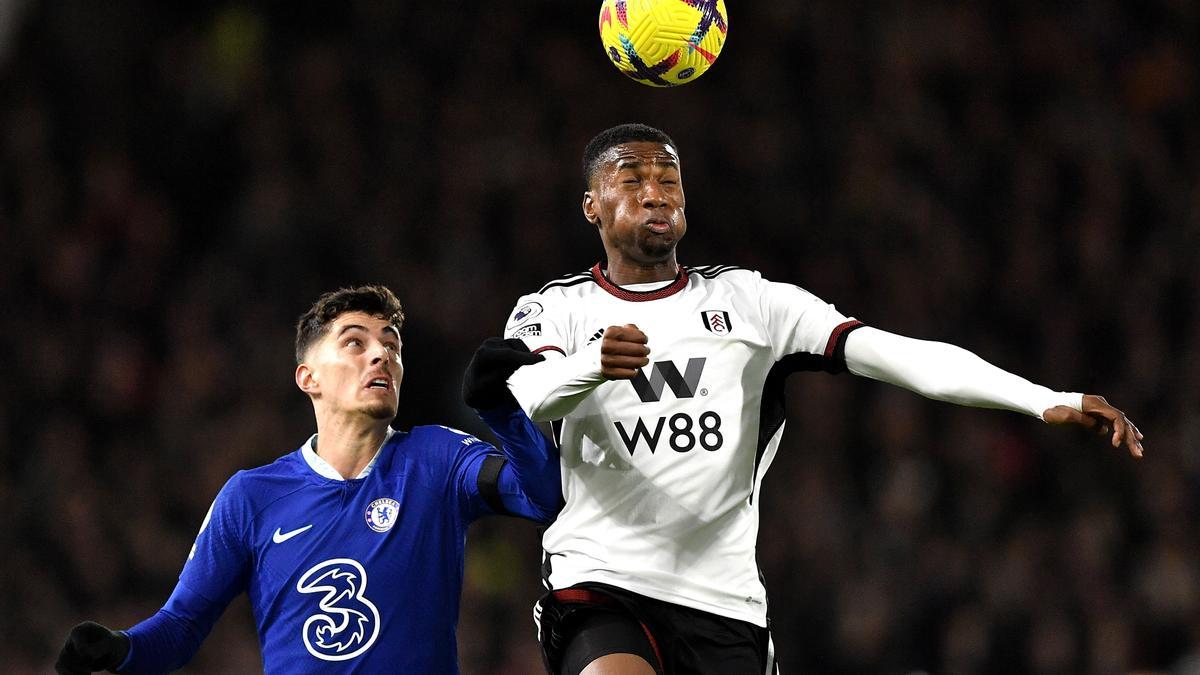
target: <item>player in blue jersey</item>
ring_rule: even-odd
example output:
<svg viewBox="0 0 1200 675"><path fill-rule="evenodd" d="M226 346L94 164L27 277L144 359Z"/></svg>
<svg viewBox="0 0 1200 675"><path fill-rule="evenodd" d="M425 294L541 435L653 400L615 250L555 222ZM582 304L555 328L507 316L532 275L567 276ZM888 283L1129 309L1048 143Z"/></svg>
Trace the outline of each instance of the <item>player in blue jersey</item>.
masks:
<svg viewBox="0 0 1200 675"><path fill-rule="evenodd" d="M229 602L243 591L250 596L266 673L457 673L456 628L463 575L465 536L469 523L486 514L511 514L544 523L552 519L561 502L557 452L509 396L503 382L515 367L542 359L500 344L478 350L464 381L464 393L502 438L503 453L474 437L442 426L420 426L406 432L391 429L403 373L400 332L404 318L399 300L383 286L364 286L324 294L297 324L295 382L312 399L318 432L298 449L265 466L236 473L220 491L205 518L174 592L157 614L125 631L114 631L90 621L72 629L55 666L59 673L87 673L107 669L123 673L163 673L187 664Z"/></svg>

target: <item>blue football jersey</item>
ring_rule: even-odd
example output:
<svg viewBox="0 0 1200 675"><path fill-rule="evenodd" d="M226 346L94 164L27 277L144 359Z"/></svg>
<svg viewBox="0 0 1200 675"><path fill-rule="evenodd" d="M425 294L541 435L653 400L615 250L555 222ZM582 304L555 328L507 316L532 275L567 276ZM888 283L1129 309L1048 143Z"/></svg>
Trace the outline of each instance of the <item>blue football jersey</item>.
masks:
<svg viewBox="0 0 1200 675"><path fill-rule="evenodd" d="M266 466L238 472L222 487L207 516L173 594L157 616L130 630L132 650L121 671L130 672L181 665L162 656L178 653L190 658L195 646L182 648L161 637L165 634L184 635L197 647L224 608L238 593L247 592L254 612L266 673L457 673L456 629L463 576L465 539L468 525L481 515L503 510L544 521L558 504L549 504L546 512L511 506L512 486L491 495L480 475L496 476L497 450L476 438L439 426L422 426L407 432L392 432L370 465L356 479L343 479L311 449L312 442ZM554 481L554 502L559 500L556 462L545 462L547 471L523 479Z"/></svg>

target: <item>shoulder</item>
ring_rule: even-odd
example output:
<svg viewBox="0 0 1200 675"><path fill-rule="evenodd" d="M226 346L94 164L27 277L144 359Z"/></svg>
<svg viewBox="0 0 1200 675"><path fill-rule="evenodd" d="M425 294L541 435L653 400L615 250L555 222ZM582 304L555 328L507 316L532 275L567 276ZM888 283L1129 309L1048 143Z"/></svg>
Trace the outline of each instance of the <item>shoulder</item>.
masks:
<svg viewBox="0 0 1200 675"><path fill-rule="evenodd" d="M230 479L229 483L237 482L245 484L259 484L293 480L303 475L301 469L305 466L299 450L295 450L280 457L268 464L236 472Z"/></svg>
<svg viewBox="0 0 1200 675"><path fill-rule="evenodd" d="M690 279L697 285L724 285L748 288L757 287L765 281L759 272L732 265L700 265L686 267Z"/></svg>
<svg viewBox="0 0 1200 675"><path fill-rule="evenodd" d="M491 451L491 446L471 434L443 425L414 426L396 448L393 461L395 465L405 467L403 471L411 478L431 487L444 486L472 464L472 459Z"/></svg>
<svg viewBox="0 0 1200 675"><path fill-rule="evenodd" d="M229 479L221 491L219 499L231 503L242 503L256 510L303 487L306 481L305 475L306 467L298 451L293 451L269 464L236 472Z"/></svg>
<svg viewBox="0 0 1200 675"><path fill-rule="evenodd" d="M713 279L724 277L727 279L736 278L743 278L748 276L761 277L758 272L733 265L699 265L695 266L686 266L689 275L693 275L708 279Z"/></svg>
<svg viewBox="0 0 1200 675"><path fill-rule="evenodd" d="M560 317L571 312L577 305L578 301L601 291L590 269L581 272L565 275L544 285L537 291L520 297L506 320L505 329L508 337L525 337L518 332L539 322L539 317L546 318Z"/></svg>
<svg viewBox="0 0 1200 675"><path fill-rule="evenodd" d="M770 292L798 293L802 295L815 297L811 292L793 283L768 280L758 271L730 265L703 265L687 268L689 275L697 279L697 284L718 284L732 286L745 291L757 293Z"/></svg>
<svg viewBox="0 0 1200 675"><path fill-rule="evenodd" d="M427 442L437 440L445 442L479 442L478 438L466 432L444 425L432 424L415 426L405 435L414 440ZM398 436L404 432L398 432Z"/></svg>
<svg viewBox="0 0 1200 675"><path fill-rule="evenodd" d="M594 272L594 267L574 273L565 275L547 283L536 291L525 295L520 298L516 310L511 318L516 319L526 305L540 303L544 306L554 306L599 291Z"/></svg>
<svg viewBox="0 0 1200 675"><path fill-rule="evenodd" d="M539 295L545 294L562 295L566 289L589 284L594 284L594 277L592 269L589 269L579 272L568 274L551 281L540 288L536 293Z"/></svg>
<svg viewBox="0 0 1200 675"><path fill-rule="evenodd" d="M446 426L437 424L417 426L412 428L399 442L408 452L443 452L485 443L474 435ZM398 432L397 436L403 435Z"/></svg>

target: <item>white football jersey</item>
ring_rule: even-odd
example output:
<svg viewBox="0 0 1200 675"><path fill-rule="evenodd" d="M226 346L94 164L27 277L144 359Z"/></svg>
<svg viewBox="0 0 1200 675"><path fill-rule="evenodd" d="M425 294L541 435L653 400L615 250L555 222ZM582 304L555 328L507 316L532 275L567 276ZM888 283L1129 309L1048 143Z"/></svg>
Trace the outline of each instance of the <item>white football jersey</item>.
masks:
<svg viewBox="0 0 1200 675"><path fill-rule="evenodd" d="M756 561L759 488L776 452L784 425L783 376L798 370L842 371L844 337L860 324L800 287L767 281L759 273L728 266L683 267L675 281L656 290L638 291L613 285L597 265L587 272L563 277L520 299L507 324L504 337L520 337L533 352L552 350L571 355L592 345L610 325L636 324L648 337L651 363L633 380L604 381L555 427L561 448L564 510L544 534L546 585L555 590L583 582L604 582L657 599L766 626L766 594Z"/></svg>

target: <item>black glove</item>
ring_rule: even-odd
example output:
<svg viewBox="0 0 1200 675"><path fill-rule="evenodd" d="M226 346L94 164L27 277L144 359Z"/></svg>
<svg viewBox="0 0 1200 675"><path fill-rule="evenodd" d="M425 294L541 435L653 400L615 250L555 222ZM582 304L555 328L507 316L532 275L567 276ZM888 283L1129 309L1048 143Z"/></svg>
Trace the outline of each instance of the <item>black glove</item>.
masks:
<svg viewBox="0 0 1200 675"><path fill-rule="evenodd" d="M125 660L130 648L128 636L109 630L107 627L91 621L86 621L77 625L71 630L55 664L56 672L60 675L77 675L88 674L98 671L115 669Z"/></svg>
<svg viewBox="0 0 1200 675"><path fill-rule="evenodd" d="M544 360L543 355L530 353L522 340L515 338L505 339L494 337L486 339L476 351L464 375L462 388L463 400L469 406L478 410L486 410L506 405L516 407L516 403L505 382L518 368Z"/></svg>

